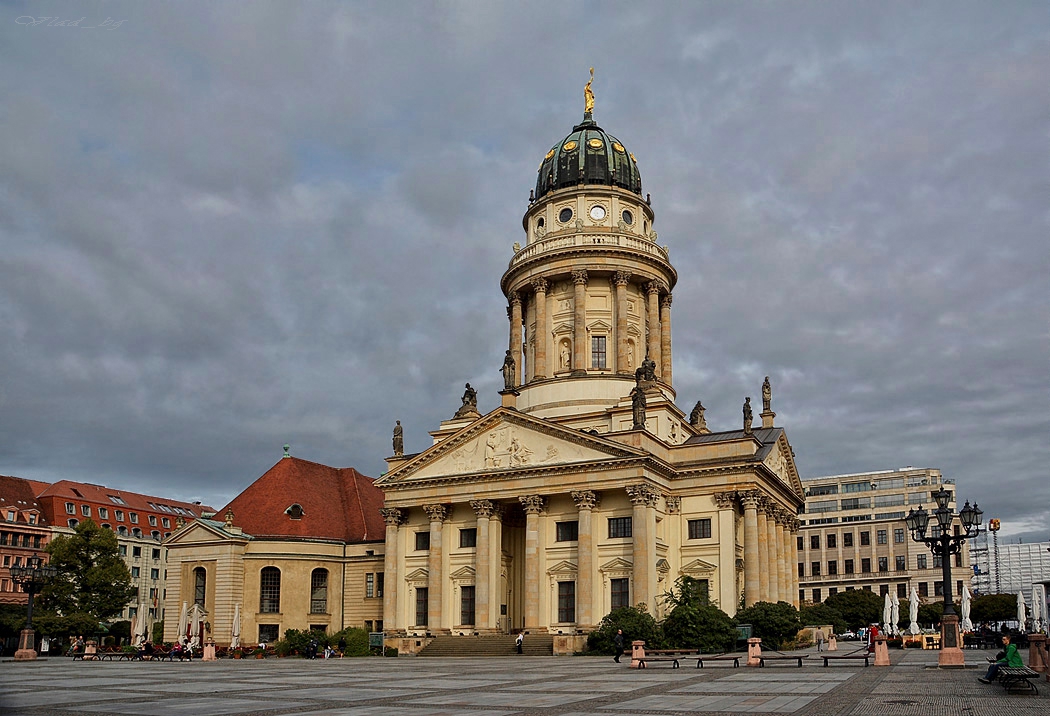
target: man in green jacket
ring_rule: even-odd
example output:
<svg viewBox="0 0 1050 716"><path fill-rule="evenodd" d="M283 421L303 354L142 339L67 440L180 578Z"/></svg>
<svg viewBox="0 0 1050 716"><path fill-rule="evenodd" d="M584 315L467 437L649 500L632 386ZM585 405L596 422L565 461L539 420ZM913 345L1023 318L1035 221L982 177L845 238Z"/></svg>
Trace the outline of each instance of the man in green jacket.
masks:
<svg viewBox="0 0 1050 716"><path fill-rule="evenodd" d="M1005 654L1003 658L991 664L985 677L977 679L983 683L988 684L995 678L1001 665L1013 668L1020 668L1024 666L1022 659L1016 646L1012 644L1009 635L1005 635L1001 638L1004 645Z"/></svg>

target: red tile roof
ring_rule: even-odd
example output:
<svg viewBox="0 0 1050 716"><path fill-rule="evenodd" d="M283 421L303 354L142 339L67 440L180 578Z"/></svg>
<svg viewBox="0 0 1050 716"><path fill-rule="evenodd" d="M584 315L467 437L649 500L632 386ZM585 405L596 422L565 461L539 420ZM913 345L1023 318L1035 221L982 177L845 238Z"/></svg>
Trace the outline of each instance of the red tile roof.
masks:
<svg viewBox="0 0 1050 716"><path fill-rule="evenodd" d="M307 538L336 540L348 543L368 541L382 541L385 537L385 523L379 512L384 500L383 493L373 485L373 479L358 473L354 468L335 468L293 457L284 457L226 506L218 511L214 519L222 521L228 508L234 512L233 524L254 537ZM302 506L301 519L292 519L286 511L294 504Z"/></svg>
<svg viewBox="0 0 1050 716"><path fill-rule="evenodd" d="M161 514L165 511L153 509L149 503L166 505L172 507L179 507L187 511L194 517L199 517L202 512L214 512L213 508L204 505L176 500L164 497L146 495L89 483L62 480L49 485L42 491L37 493L38 499L59 498L80 503L84 502L98 504L112 508L137 510L143 512ZM124 502L116 502L111 497L118 498ZM172 517L176 516L176 512L166 513Z"/></svg>
<svg viewBox="0 0 1050 716"><path fill-rule="evenodd" d="M13 507L20 511L35 510L42 513L42 507L38 502L33 484L27 480L16 477L0 475L0 507L6 508Z"/></svg>

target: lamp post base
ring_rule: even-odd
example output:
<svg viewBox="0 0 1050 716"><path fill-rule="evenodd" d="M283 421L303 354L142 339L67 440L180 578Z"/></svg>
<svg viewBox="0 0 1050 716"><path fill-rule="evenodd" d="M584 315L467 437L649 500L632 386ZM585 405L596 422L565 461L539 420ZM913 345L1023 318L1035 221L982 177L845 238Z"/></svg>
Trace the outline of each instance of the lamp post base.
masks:
<svg viewBox="0 0 1050 716"><path fill-rule="evenodd" d="M37 659L37 653L35 650L35 635L34 630L26 628L20 632L19 647L14 656L14 660L19 661L27 661Z"/></svg>
<svg viewBox="0 0 1050 716"><path fill-rule="evenodd" d="M958 615L951 614L942 616L941 623L941 642L938 660L938 666L942 668L961 668L965 666L965 659L960 644L959 619Z"/></svg>

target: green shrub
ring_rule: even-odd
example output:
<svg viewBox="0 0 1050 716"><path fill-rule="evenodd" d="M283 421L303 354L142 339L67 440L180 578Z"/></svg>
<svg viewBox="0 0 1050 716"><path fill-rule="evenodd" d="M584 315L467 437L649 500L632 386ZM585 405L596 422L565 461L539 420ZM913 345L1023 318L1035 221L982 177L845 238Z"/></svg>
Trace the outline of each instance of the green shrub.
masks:
<svg viewBox="0 0 1050 716"><path fill-rule="evenodd" d="M629 651L631 640L644 640L648 648L660 648L663 644L662 633L654 618L648 612L644 604L633 607L623 607L612 611L602 619L597 629L588 635L588 650L600 654L615 654L613 638L619 628L623 630L625 649Z"/></svg>
<svg viewBox="0 0 1050 716"><path fill-rule="evenodd" d="M662 624L663 633L667 646L674 648L698 648L703 653L710 653L730 651L734 648L737 634L733 619L712 604L681 604L674 608Z"/></svg>
<svg viewBox="0 0 1050 716"><path fill-rule="evenodd" d="M801 626L798 610L792 605L781 600L775 604L768 602L756 602L749 607L738 612L736 616L736 624L752 624L752 636L762 638L764 646L778 649L787 642L795 639Z"/></svg>

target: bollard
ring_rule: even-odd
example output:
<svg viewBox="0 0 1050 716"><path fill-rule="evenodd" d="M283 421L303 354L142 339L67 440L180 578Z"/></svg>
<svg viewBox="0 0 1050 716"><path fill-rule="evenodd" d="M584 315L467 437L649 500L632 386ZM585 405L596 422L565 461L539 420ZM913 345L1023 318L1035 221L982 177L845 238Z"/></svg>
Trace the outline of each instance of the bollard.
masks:
<svg viewBox="0 0 1050 716"><path fill-rule="evenodd" d="M890 666L890 662L888 654L888 644L887 646L888 637L883 635L875 636L875 666Z"/></svg>
<svg viewBox="0 0 1050 716"><path fill-rule="evenodd" d="M216 661L216 649L214 641L209 641L204 645L202 661Z"/></svg>
<svg viewBox="0 0 1050 716"><path fill-rule="evenodd" d="M645 656L644 644L645 645L644 640L631 641L632 651L630 668L636 669L643 668L640 660L644 660Z"/></svg>
<svg viewBox="0 0 1050 716"><path fill-rule="evenodd" d="M831 634L828 640L828 651L837 651L837 639L835 635Z"/></svg>
<svg viewBox="0 0 1050 716"><path fill-rule="evenodd" d="M1029 668L1040 673L1044 673L1048 671L1047 656L1046 635L1035 633L1028 635L1029 645Z"/></svg>
<svg viewBox="0 0 1050 716"><path fill-rule="evenodd" d="M748 657L746 665L755 667L760 666L761 650L761 638L748 638Z"/></svg>

